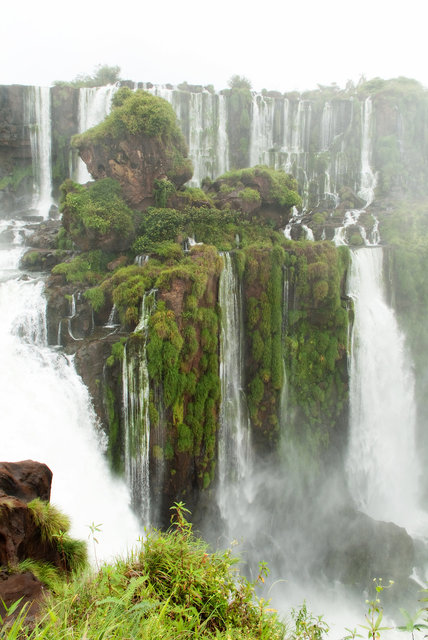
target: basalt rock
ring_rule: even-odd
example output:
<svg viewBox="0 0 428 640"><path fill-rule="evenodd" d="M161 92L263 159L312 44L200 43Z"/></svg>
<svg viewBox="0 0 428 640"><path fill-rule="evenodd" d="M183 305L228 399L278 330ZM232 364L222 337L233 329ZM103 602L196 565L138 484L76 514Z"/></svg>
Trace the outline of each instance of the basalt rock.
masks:
<svg viewBox="0 0 428 640"><path fill-rule="evenodd" d="M154 193L155 187L155 181L167 178L178 188L191 178L192 172L190 161L179 164L175 163L173 150L169 149L162 141L157 138L140 135L126 137L118 140L107 139L101 143L86 144L79 149L79 155L86 164L91 175L96 179L107 177L115 179L121 184L123 197L131 208L143 210L155 203Z"/></svg>
<svg viewBox="0 0 428 640"><path fill-rule="evenodd" d="M52 476L51 470L44 464L29 460L15 463L0 462L0 566L13 567L28 558L39 561L48 562L59 568L64 569L64 563L56 545L45 537L36 523L27 504L36 498L49 502Z"/></svg>
<svg viewBox="0 0 428 640"><path fill-rule="evenodd" d="M377 521L362 513L351 509L341 511L340 518L340 527L331 538L331 546L326 555L326 572L343 583L358 587L364 588L375 578L382 577L396 581L406 581L413 571L415 557L413 541L405 529L391 522L385 522Z"/></svg>
<svg viewBox="0 0 428 640"><path fill-rule="evenodd" d="M43 585L29 572L19 573L18 564L27 559L51 564L61 570L66 569L65 562L56 544L47 538L36 523L32 511L26 504L37 498L48 502L50 497L52 473L47 465L30 460L18 462L0 462L0 604L0 616L4 616L6 609L14 602L21 599L20 603L14 614L18 613L26 603L30 603L26 613L27 619L37 613L40 601L45 591Z"/></svg>
<svg viewBox="0 0 428 640"><path fill-rule="evenodd" d="M52 472L47 465L30 460L26 460L18 463L6 462L0 462L0 497L8 496L12 496L26 503L38 497L45 501L49 501L51 488L52 476Z"/></svg>
<svg viewBox="0 0 428 640"><path fill-rule="evenodd" d="M12 615L7 615L4 621L7 623L12 621L23 607L27 604L26 615L27 621L35 617L40 609L40 603L47 590L41 582L30 572L9 575L7 572L0 571L0 615L3 619L6 612L6 608L9 609L13 603L20 599L19 607L15 609Z"/></svg>

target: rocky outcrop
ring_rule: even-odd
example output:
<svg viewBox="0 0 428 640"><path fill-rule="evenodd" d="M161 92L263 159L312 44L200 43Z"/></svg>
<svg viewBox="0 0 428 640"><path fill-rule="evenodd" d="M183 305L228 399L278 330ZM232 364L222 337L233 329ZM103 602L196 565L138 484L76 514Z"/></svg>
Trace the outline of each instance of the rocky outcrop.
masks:
<svg viewBox="0 0 428 640"><path fill-rule="evenodd" d="M0 601L4 601L6 607L17 600L22 599L14 615L28 602L39 602L44 592L44 586L29 572L28 562L25 568L19 564L26 560L33 566L49 565L52 570L57 572L58 576L86 563L86 546L84 542L73 540L67 534L70 524L69 519L49 504L52 476L51 470L44 464L30 460L13 463L7 462L0 462ZM38 604L30 606L26 613L32 615L36 612ZM5 609L4 605L0 610L0 615L4 615ZM36 568L30 568L36 573Z"/></svg>
<svg viewBox="0 0 428 640"><path fill-rule="evenodd" d="M326 555L326 571L327 575L344 583L357 587L364 588L375 578L381 577L401 582L407 580L413 571L415 553L412 539L404 528L398 526L393 523L377 521L358 511L350 509L342 511L337 517L340 526L330 538L330 546Z"/></svg>
<svg viewBox="0 0 428 640"><path fill-rule="evenodd" d="M107 177L115 179L121 184L123 197L132 208L142 210L155 203L154 193L155 189L155 180L160 180L168 177L177 188L181 186L191 178L192 174L189 163L184 163L178 167L175 165L174 156L161 140L142 135L137 135L118 140L108 139L100 143L89 144L79 148L79 154L87 166L88 170L95 179Z"/></svg>
<svg viewBox="0 0 428 640"><path fill-rule="evenodd" d="M58 567L63 568L63 561L56 545L47 539L36 524L31 511L26 505L37 497L48 503L50 496L52 474L51 470L44 464L28 460L16 463L0 462L0 565L6 567L12 567L27 558L49 562Z"/></svg>
<svg viewBox="0 0 428 640"><path fill-rule="evenodd" d="M25 97L26 87L19 85L13 85L9 86L0 86L0 149L2 153L2 164L7 160L11 160L15 158L26 159L31 159L31 149L29 131L25 124ZM5 158L4 154L6 150L10 150L9 158Z"/></svg>
<svg viewBox="0 0 428 640"><path fill-rule="evenodd" d="M283 228L290 218L290 211L293 206L301 207L301 200L297 192L297 182L289 175L280 171L275 171L262 166L228 173L211 183L205 184L205 191L212 200L215 206L220 209L231 209L242 212L252 219L268 220L278 228Z"/></svg>
<svg viewBox="0 0 428 640"><path fill-rule="evenodd" d="M26 460L18 463L6 462L0 462L0 498L5 496L12 496L26 503L38 497L45 501L49 501L51 488L52 476L52 471L44 464L30 460Z"/></svg>

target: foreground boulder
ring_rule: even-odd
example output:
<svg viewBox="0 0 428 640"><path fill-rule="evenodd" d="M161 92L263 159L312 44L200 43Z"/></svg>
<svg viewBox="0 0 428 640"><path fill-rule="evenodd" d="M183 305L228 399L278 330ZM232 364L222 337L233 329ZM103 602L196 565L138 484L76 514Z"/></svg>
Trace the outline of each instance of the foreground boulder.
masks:
<svg viewBox="0 0 428 640"><path fill-rule="evenodd" d="M0 600L8 607L17 600L22 599L16 613L28 602L38 601L44 593L44 586L36 576L38 568L46 566L58 576L84 566L86 562L86 546L84 542L73 540L67 534L70 524L68 519L49 503L52 477L52 471L44 464L30 460L14 463L0 462ZM33 615L37 608L31 605L26 612ZM6 610L4 604L0 609L2 618Z"/></svg>
<svg viewBox="0 0 428 640"><path fill-rule="evenodd" d="M50 497L52 477L52 472L47 465L30 460L26 460L18 463L6 462L0 462L0 500L6 496L12 496L26 503L36 498L39 498L45 501L49 501Z"/></svg>

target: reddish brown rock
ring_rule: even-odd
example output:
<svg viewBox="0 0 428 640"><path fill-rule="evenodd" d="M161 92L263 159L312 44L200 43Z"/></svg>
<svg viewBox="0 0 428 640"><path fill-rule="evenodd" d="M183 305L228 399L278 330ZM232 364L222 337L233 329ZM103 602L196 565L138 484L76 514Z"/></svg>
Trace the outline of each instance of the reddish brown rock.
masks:
<svg viewBox="0 0 428 640"><path fill-rule="evenodd" d="M0 497L7 496L12 496L26 503L38 497L45 501L49 501L51 488L52 476L52 471L44 464L30 460L18 462L0 462Z"/></svg>
<svg viewBox="0 0 428 640"><path fill-rule="evenodd" d="M6 607L8 610L15 601L20 600L20 604L14 611L12 615L6 617L6 623L12 620L28 602L27 618L37 615L40 607L40 602L44 595L47 591L40 581L36 579L32 573L28 572L10 575L5 572L0 572L0 615L3 619L6 612Z"/></svg>
<svg viewBox="0 0 428 640"><path fill-rule="evenodd" d="M100 143L88 144L79 148L79 155L86 164L91 175L96 179L108 177L115 179L121 184L123 196L131 208L142 210L155 204L154 195L154 188L155 180L167 178L178 188L191 178L192 174L191 162L187 159L177 165L174 152L160 138L141 135L135 135L116 140L109 138Z"/></svg>

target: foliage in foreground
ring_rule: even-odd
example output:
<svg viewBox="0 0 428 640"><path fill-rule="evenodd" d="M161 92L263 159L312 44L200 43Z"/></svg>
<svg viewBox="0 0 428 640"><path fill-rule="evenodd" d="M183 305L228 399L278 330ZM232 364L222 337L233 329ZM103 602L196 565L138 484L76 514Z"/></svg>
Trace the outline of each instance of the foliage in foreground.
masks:
<svg viewBox="0 0 428 640"><path fill-rule="evenodd" d="M62 585L56 596L51 597L40 620L33 626L26 626L23 615L0 631L0 638L11 640L15 638L83 638L89 639L112 638L212 638L249 639L256 638L273 640L284 638L285 627L263 601L254 597L254 584L239 576L234 567L237 561L228 551L221 553L207 553L207 544L193 535L190 524L185 519L186 509L179 503L172 519L172 528L166 533L152 531L127 560L118 559L113 565L105 565L95 574L78 577Z"/></svg>

